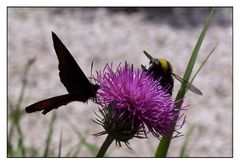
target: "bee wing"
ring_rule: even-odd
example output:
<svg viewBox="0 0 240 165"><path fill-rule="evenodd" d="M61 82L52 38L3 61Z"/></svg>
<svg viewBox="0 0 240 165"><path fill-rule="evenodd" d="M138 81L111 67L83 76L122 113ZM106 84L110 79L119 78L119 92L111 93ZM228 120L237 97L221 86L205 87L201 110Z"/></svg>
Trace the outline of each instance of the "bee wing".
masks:
<svg viewBox="0 0 240 165"><path fill-rule="evenodd" d="M202 93L198 88L191 84L190 83L179 76L173 73L171 74L179 81L183 84L185 84L188 89L195 93L199 95L204 95Z"/></svg>
<svg viewBox="0 0 240 165"><path fill-rule="evenodd" d="M54 32L52 32L52 36L54 48L57 55L59 61L59 65L58 67L60 72L59 73L60 79L61 81L64 85L69 93L77 93L75 92L86 93L91 92L91 88L92 86L88 79L87 78L84 73L78 65L71 54L65 46Z"/></svg>

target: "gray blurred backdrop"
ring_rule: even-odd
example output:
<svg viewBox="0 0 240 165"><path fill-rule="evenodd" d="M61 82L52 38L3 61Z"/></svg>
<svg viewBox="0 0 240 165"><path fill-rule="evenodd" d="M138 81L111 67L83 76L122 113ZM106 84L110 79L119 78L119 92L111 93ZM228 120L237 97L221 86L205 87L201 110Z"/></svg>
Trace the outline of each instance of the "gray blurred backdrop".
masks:
<svg viewBox="0 0 240 165"><path fill-rule="evenodd" d="M55 32L64 43L87 76L90 76L90 63L94 62L94 71L101 69L108 63L113 62L117 64L126 60L137 68L142 64L147 65L148 61L141 51L145 50L155 57L163 57L170 61L173 66L175 73L182 76L190 56L210 10L209 8L8 8L8 99L12 102L16 102L20 92L23 72L28 60L35 58L35 62L30 70L27 78L28 82L23 100L22 108L37 101L66 93L65 87L61 84L58 74L58 63L52 43L51 31ZM204 59L217 43L219 44L216 50L195 80L194 84L204 93L202 97L189 92L185 98L185 105L190 105L185 113L187 117L186 123L181 131L185 134L191 126L196 125L190 137L187 149L188 157L232 157L232 151L232 22L232 8L217 8L215 15L205 38L196 64L196 68L200 66ZM79 140L72 125L85 137L88 143L95 144L100 147L106 136L98 137L91 135L104 130L90 120L95 117L94 112L98 110L97 106L90 101L88 104L74 102L57 109L57 120L54 126L53 140L50 147L57 153L60 131L62 127L63 133L62 156L66 155L70 148L78 145ZM25 114L21 121L22 131L25 136L24 139L27 146L34 146L42 152L52 112L45 116L40 113ZM125 145L118 149L113 142L107 153L111 157L152 157L159 141L150 135L148 139L134 139L130 141L131 151ZM184 136L172 140L168 156L173 157L178 157L185 137ZM94 156L83 146L77 156L82 157ZM180 84L176 80L173 97L175 97ZM8 126L12 125L9 121Z"/></svg>

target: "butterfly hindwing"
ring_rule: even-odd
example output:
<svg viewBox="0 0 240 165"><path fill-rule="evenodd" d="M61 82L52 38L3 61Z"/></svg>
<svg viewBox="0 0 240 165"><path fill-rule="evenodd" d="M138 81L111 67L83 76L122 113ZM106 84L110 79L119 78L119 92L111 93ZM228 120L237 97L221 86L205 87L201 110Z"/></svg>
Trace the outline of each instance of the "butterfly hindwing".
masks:
<svg viewBox="0 0 240 165"><path fill-rule="evenodd" d="M77 94L65 94L67 95L63 95L54 97L40 101L29 106L25 108L26 112L29 113L35 112L38 111L44 111L41 113L45 114L52 110L53 109L57 109L59 107L63 105L65 105L73 101L81 100L85 102L85 101L89 100L87 99L89 98L83 95Z"/></svg>

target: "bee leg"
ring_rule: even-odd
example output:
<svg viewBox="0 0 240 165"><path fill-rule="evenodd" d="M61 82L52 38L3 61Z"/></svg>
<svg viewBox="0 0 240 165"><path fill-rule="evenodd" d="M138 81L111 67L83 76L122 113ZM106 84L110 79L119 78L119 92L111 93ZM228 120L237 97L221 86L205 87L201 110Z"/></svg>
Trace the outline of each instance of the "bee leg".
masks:
<svg viewBox="0 0 240 165"><path fill-rule="evenodd" d="M146 66L142 65L141 66L142 70L144 71L148 71L146 68Z"/></svg>

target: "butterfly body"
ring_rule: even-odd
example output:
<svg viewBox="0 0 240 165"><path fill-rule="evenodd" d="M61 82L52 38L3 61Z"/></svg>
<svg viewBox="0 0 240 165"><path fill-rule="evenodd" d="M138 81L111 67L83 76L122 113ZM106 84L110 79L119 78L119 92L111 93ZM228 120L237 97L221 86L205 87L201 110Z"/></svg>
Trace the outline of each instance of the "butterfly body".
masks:
<svg viewBox="0 0 240 165"><path fill-rule="evenodd" d="M38 111L42 111L43 114L45 114L52 110L57 108L63 105L65 105L73 101L78 101L85 102L90 99L96 97L97 90L100 88L98 84L93 84L90 82L76 62L71 54L54 32L52 32L53 43L56 54L58 58L59 63L58 67L59 71L59 76L61 81L69 93L64 95L54 97L40 101L29 106L25 108L26 112L29 113Z"/></svg>

